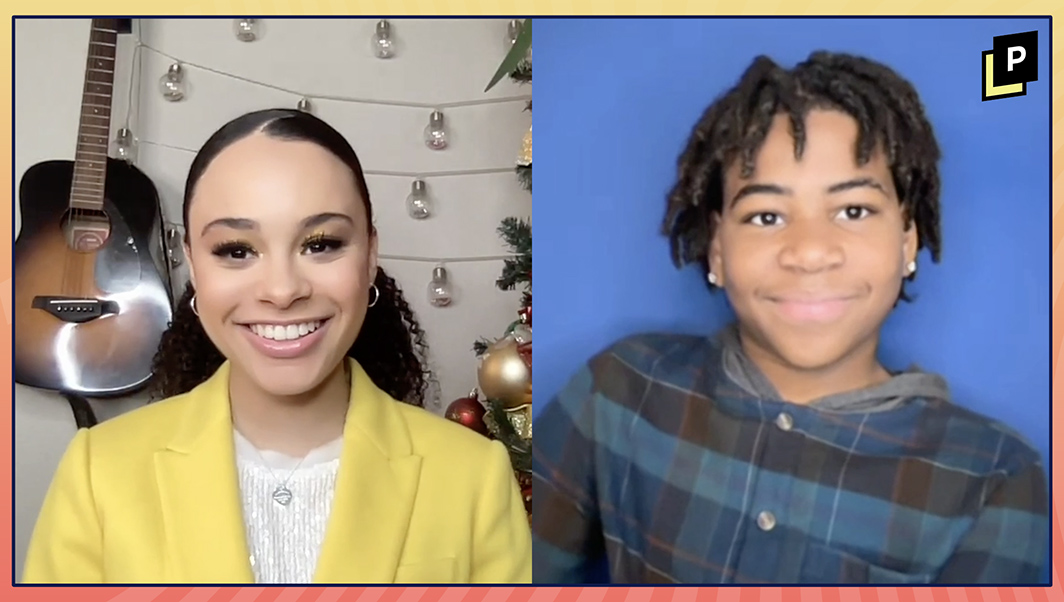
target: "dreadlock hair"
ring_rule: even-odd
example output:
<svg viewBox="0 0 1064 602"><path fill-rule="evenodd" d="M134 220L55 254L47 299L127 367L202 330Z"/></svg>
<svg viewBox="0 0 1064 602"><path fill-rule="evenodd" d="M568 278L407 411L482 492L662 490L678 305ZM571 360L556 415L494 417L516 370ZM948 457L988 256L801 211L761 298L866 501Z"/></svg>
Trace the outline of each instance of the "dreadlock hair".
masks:
<svg viewBox="0 0 1064 602"><path fill-rule="evenodd" d="M359 334L346 355L358 361L373 382L396 400L423 407L429 374L425 367L427 349L424 333L394 279L379 267L374 282L379 292L376 303L369 309ZM214 159L233 143L257 132L279 139L311 142L329 151L350 168L366 211L371 235L376 234L367 184L357 154L342 135L322 120L306 112L284 109L254 111L230 121L209 138L194 159L184 188L183 217L187 245L189 210L197 182ZM153 399L169 397L187 392L208 379L226 360L207 335L190 304L195 291L190 281L178 302L171 323L163 335L157 352L153 359L153 375L148 387Z"/></svg>
<svg viewBox="0 0 1064 602"><path fill-rule="evenodd" d="M915 221L920 248L927 248L936 264L941 256L939 146L914 86L888 67L860 56L817 51L789 71L765 56L758 56L743 74L737 85L715 100L703 113L678 161L678 178L669 194L661 232L669 237L673 263L678 267L697 262L705 275L708 270L706 259L722 207L724 171L739 160L742 178L751 177L756 157L777 114L785 114L789 119L796 160L801 158L806 141L805 118L811 109L829 109L847 113L859 123L855 157L859 165L866 164L877 147L885 152L907 226ZM902 284L899 299L909 301Z"/></svg>

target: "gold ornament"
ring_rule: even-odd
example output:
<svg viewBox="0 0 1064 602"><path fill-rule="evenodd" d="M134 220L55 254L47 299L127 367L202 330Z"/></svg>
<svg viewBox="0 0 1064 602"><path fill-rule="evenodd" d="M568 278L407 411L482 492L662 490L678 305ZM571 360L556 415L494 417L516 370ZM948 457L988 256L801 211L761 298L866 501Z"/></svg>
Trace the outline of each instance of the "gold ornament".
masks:
<svg viewBox="0 0 1064 602"><path fill-rule="evenodd" d="M520 354L518 342L512 337L507 336L488 347L482 356L478 372L478 382L481 392L486 398L497 400L507 409L515 408L526 403L526 397L531 387L531 370Z"/></svg>
<svg viewBox="0 0 1064 602"><path fill-rule="evenodd" d="M525 441L532 441L532 407L531 384L525 390L524 404L510 408L503 408L503 412L514 434ZM483 418L489 432L496 438L505 440L500 426L496 421L493 411L488 411Z"/></svg>
<svg viewBox="0 0 1064 602"><path fill-rule="evenodd" d="M526 167L532 165L532 129L531 125L528 131L523 138L522 149L520 156L517 163L520 166Z"/></svg>
<svg viewBox="0 0 1064 602"><path fill-rule="evenodd" d="M526 441L532 440L532 423L531 404L525 404L515 408L505 410L509 421L514 430L518 436Z"/></svg>

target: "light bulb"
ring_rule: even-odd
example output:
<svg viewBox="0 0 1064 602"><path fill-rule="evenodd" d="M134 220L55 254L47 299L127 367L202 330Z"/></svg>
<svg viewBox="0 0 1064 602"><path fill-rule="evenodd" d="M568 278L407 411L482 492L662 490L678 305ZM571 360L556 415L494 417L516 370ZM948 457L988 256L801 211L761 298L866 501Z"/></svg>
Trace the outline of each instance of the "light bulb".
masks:
<svg viewBox="0 0 1064 602"><path fill-rule="evenodd" d="M431 216L431 209L429 200L426 189L426 183L419 179L412 182L411 191L406 200L408 213L413 219L425 219Z"/></svg>
<svg viewBox="0 0 1064 602"><path fill-rule="evenodd" d="M433 150L440 150L445 149L448 145L443 113L438 110L434 110L430 115L429 123L424 130L424 137L426 145Z"/></svg>
<svg viewBox="0 0 1064 602"><path fill-rule="evenodd" d="M298 101L297 106L297 110L307 113L313 113L313 106L309 99L304 97Z"/></svg>
<svg viewBox="0 0 1064 602"><path fill-rule="evenodd" d="M234 19L234 32L238 40L244 42L253 42L259 38L261 28L258 19L248 18Z"/></svg>
<svg viewBox="0 0 1064 602"><path fill-rule="evenodd" d="M371 47L376 57L380 59L387 59L393 57L395 53L395 43L391 36L391 24L386 20L380 20L376 25L374 35L371 40Z"/></svg>
<svg viewBox="0 0 1064 602"><path fill-rule="evenodd" d="M172 102L177 102L183 100L186 95L186 87L184 79L184 73L180 64L175 63L170 66L165 74L160 78L159 82L160 90L165 100Z"/></svg>
<svg viewBox="0 0 1064 602"><path fill-rule="evenodd" d="M512 46L515 43L523 28L523 21L515 19L509 22L507 29L507 39L508 45Z"/></svg>
<svg viewBox="0 0 1064 602"><path fill-rule="evenodd" d="M131 164L136 161L138 150L138 144L136 139L128 128L123 127L118 130L111 146L112 156L116 159L122 160Z"/></svg>
<svg viewBox="0 0 1064 602"><path fill-rule="evenodd" d="M453 300L453 293L446 268L441 265L434 268L432 278L428 286L428 297L431 304L436 307L445 307L450 305Z"/></svg>

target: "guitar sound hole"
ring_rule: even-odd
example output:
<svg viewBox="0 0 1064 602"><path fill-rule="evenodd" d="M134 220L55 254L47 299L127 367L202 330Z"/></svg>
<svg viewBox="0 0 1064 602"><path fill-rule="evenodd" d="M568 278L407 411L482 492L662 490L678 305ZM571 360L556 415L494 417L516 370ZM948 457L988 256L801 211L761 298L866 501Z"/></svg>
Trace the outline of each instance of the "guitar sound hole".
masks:
<svg viewBox="0 0 1064 602"><path fill-rule="evenodd" d="M67 245L73 250L86 253L94 252L104 245L110 236L110 220L107 214L103 211L80 209L72 209L67 211L62 220L62 228Z"/></svg>

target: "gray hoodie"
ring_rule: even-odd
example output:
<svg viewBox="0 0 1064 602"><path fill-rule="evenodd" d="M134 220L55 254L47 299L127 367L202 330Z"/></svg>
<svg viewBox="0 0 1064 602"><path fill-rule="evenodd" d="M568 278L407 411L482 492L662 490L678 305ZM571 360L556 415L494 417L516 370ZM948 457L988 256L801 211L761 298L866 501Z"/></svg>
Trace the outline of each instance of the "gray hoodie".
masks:
<svg viewBox="0 0 1064 602"><path fill-rule="evenodd" d="M858 413L884 411L896 408L915 398L924 398L950 401L950 394L946 381L938 375L922 371L915 365L902 372L896 373L885 383L858 390L829 395L813 401L808 406L825 412L844 413ZM727 376L748 393L762 399L782 400L781 396L767 378L742 349L738 326L734 323L719 333L723 359L723 368Z"/></svg>

